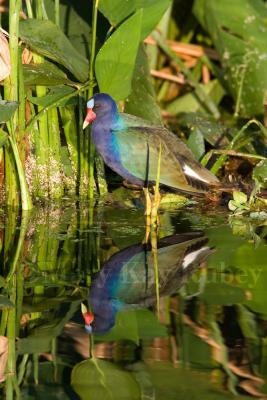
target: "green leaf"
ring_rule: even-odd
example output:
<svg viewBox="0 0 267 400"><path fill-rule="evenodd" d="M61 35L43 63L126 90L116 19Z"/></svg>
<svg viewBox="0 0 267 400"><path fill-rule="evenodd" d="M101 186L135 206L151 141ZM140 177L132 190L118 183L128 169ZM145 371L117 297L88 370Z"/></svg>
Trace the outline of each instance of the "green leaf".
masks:
<svg viewBox="0 0 267 400"><path fill-rule="evenodd" d="M27 19L20 22L20 38L37 53L57 62L71 72L79 81L84 82L88 77L88 72L89 68L87 59L80 54L73 46L64 34L55 24L48 20Z"/></svg>
<svg viewBox="0 0 267 400"><path fill-rule="evenodd" d="M204 139L202 133L198 130L197 130L193 132L192 131L187 142L188 147L191 149L195 156L198 160L202 158L202 157L205 153L205 146Z"/></svg>
<svg viewBox="0 0 267 400"><path fill-rule="evenodd" d="M218 143L223 146L225 146L230 143L226 136L231 130L227 127L221 122L216 120L211 116L205 114L199 113L194 113L190 112L188 113L184 113L179 116L179 125L184 129L190 132L200 132L206 141L213 146L218 146Z"/></svg>
<svg viewBox="0 0 267 400"><path fill-rule="evenodd" d="M238 208L239 204L237 204L234 200L230 200L228 203L228 207L230 211L236 211Z"/></svg>
<svg viewBox="0 0 267 400"><path fill-rule="evenodd" d="M71 0L64 0L59 2L60 26L61 29L69 39L72 44L75 48L79 50L79 53L83 55L87 58L90 53L91 35L91 17L88 5L88 1L86 0L75 1ZM45 6L46 11L49 19L54 22L55 18L55 0L44 0ZM98 19L98 26L97 33L99 36L99 31L105 30L105 34L108 29L108 23L104 23Z"/></svg>
<svg viewBox="0 0 267 400"><path fill-rule="evenodd" d="M1 123L9 121L15 112L18 107L19 103L15 101L8 101L0 100L0 121Z"/></svg>
<svg viewBox="0 0 267 400"><path fill-rule="evenodd" d="M236 286L229 285L223 282L211 282L206 285L205 290L199 297L207 303L209 304L213 304L230 305L242 302L246 300L245 296L245 292L243 288Z"/></svg>
<svg viewBox="0 0 267 400"><path fill-rule="evenodd" d="M237 108L238 113L243 116L248 117L263 113L263 104L264 94L267 88L267 64L266 51L267 43L266 28L267 10L264 4L261 0L223 0L219 1L207 0L196 0L194 4L194 12L204 29L208 31L219 54L226 74L230 90L236 102L240 102Z"/></svg>
<svg viewBox="0 0 267 400"><path fill-rule="evenodd" d="M42 86L54 86L65 84L72 83L62 71L51 63L47 63L35 64L24 64L23 66L24 84L27 86L33 86L37 85Z"/></svg>
<svg viewBox="0 0 267 400"><path fill-rule="evenodd" d="M117 100L123 100L131 91L131 81L135 65L135 61L139 45L141 24L142 20L142 11L138 11L118 28L104 44L97 55L95 65L96 78L101 92L105 92L109 94Z"/></svg>
<svg viewBox="0 0 267 400"><path fill-rule="evenodd" d="M62 99L61 103L60 101L60 106L64 106L70 101L69 99L65 101L64 101L63 97L69 94L74 92L75 90L74 88L67 86L63 86L59 87L56 87L50 90L48 94L44 96L40 97L36 97L28 96L29 100L34 104L39 105L45 107L51 106L52 104L57 103Z"/></svg>
<svg viewBox="0 0 267 400"><path fill-rule="evenodd" d="M135 0L101 0L99 4L99 9L104 16L109 20L112 25L116 25L118 24L125 19L136 10L136 7Z"/></svg>
<svg viewBox="0 0 267 400"><path fill-rule="evenodd" d="M111 24L116 26L124 20L130 15L134 12L140 9L143 9L143 17L141 33L141 39L145 38L155 27L167 9L171 4L171 0L101 0L99 4L99 8L105 17L109 20Z"/></svg>
<svg viewBox="0 0 267 400"><path fill-rule="evenodd" d="M110 332L104 335L99 335L95 336L95 341L103 341L126 340L133 341L134 343L139 344L140 339L151 338L158 336L166 336L167 332L165 327L160 323L152 312L148 310L123 310L125 311L118 312L116 316L116 321L114 326Z"/></svg>
<svg viewBox="0 0 267 400"><path fill-rule="evenodd" d="M155 28L157 24L163 16L168 7L172 4L170 0L136 0L137 8L143 8L143 21L142 25L141 38L143 39L147 37L151 31Z"/></svg>
<svg viewBox="0 0 267 400"><path fill-rule="evenodd" d="M233 198L236 203L241 205L246 203L247 201L247 195L245 193L237 191L234 191L233 194Z"/></svg>
<svg viewBox="0 0 267 400"><path fill-rule="evenodd" d="M207 280L209 283L224 284L228 284L238 295L238 288L242 288L245 294L249 293L249 298L243 299L246 305L258 313L263 313L267 316L266 310L267 294L266 286L267 280L266 245L263 241L259 243L257 248L252 240L245 240L242 237L233 235L229 226L226 225L222 226L217 225L206 230L205 232L208 236L210 240L208 245L216 247L216 250L207 261L208 267L208 273ZM216 301L216 293L217 289L214 285L214 304ZM221 292L218 292L218 296L222 298ZM225 290L225 301L228 293ZM249 227L247 227L247 234L249 234Z"/></svg>
<svg viewBox="0 0 267 400"><path fill-rule="evenodd" d="M159 107L156 101L155 92L150 73L147 56L144 47L145 46L141 44L137 55L135 69L133 75L132 86L132 90L131 94L127 98L125 102L125 112L131 114L132 114L150 121L155 124L162 125L162 121Z"/></svg>
<svg viewBox="0 0 267 400"><path fill-rule="evenodd" d="M92 358L76 365L73 369L71 377L71 384L73 388L82 400L94 399L97 392L97 397L102 400L140 400L140 390L137 383L130 373L119 368L113 363L106 361Z"/></svg>

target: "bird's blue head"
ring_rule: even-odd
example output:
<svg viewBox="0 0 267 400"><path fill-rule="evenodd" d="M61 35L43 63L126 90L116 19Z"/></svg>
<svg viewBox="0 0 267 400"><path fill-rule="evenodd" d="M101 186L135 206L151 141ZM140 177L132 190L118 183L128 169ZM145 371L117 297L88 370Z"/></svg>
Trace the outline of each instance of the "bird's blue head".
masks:
<svg viewBox="0 0 267 400"><path fill-rule="evenodd" d="M111 118L115 115L116 115L118 111L116 103L113 99L112 97L107 94L103 93L97 93L99 94L95 94L92 98L88 100L87 105L87 112L86 117L83 124L83 129L84 129L92 122L96 119L104 118L108 117Z"/></svg>

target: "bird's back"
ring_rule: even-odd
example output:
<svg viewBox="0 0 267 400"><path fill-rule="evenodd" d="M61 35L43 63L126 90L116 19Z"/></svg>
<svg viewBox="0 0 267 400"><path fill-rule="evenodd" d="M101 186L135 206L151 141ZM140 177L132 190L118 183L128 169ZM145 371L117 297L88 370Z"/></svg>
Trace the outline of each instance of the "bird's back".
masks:
<svg viewBox="0 0 267 400"><path fill-rule="evenodd" d="M189 148L176 136L164 127L153 125L149 122L140 118L126 114L121 114L124 129L113 129L113 138L117 151L120 156L120 161L121 165L124 169L143 182L148 181L153 183L156 179L159 159L159 151L161 146L160 175L160 183L168 187L191 193L202 193L208 191L210 187L220 185L219 180L209 171L198 162Z"/></svg>

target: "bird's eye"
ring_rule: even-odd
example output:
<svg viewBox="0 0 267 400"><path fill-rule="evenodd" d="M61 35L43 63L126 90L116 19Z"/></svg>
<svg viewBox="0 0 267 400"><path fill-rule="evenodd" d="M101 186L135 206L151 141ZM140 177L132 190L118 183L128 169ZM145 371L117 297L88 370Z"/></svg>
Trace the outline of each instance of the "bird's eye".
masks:
<svg viewBox="0 0 267 400"><path fill-rule="evenodd" d="M97 102L94 106L95 109L99 109L101 105L98 103Z"/></svg>

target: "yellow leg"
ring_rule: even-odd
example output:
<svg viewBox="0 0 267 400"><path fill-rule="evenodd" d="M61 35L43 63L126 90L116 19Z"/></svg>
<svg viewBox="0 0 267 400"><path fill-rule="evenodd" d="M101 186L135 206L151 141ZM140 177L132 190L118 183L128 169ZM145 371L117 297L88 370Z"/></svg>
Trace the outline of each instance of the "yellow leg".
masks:
<svg viewBox="0 0 267 400"><path fill-rule="evenodd" d="M144 193L145 197L146 204L145 209L146 222L150 225L151 216L152 204L149 191L148 188L143 188Z"/></svg>
<svg viewBox="0 0 267 400"><path fill-rule="evenodd" d="M151 224L155 226L159 225L159 222L158 211L161 199L161 196L159 191L155 190L155 186L154 188L154 192L155 192L153 201L152 205L151 214Z"/></svg>
<svg viewBox="0 0 267 400"><path fill-rule="evenodd" d="M143 241L143 243L148 243L150 234L151 219L151 215L152 205L150 194L148 188L143 188L143 190L145 198L145 203L146 203L145 207L146 225L146 232L145 237Z"/></svg>

